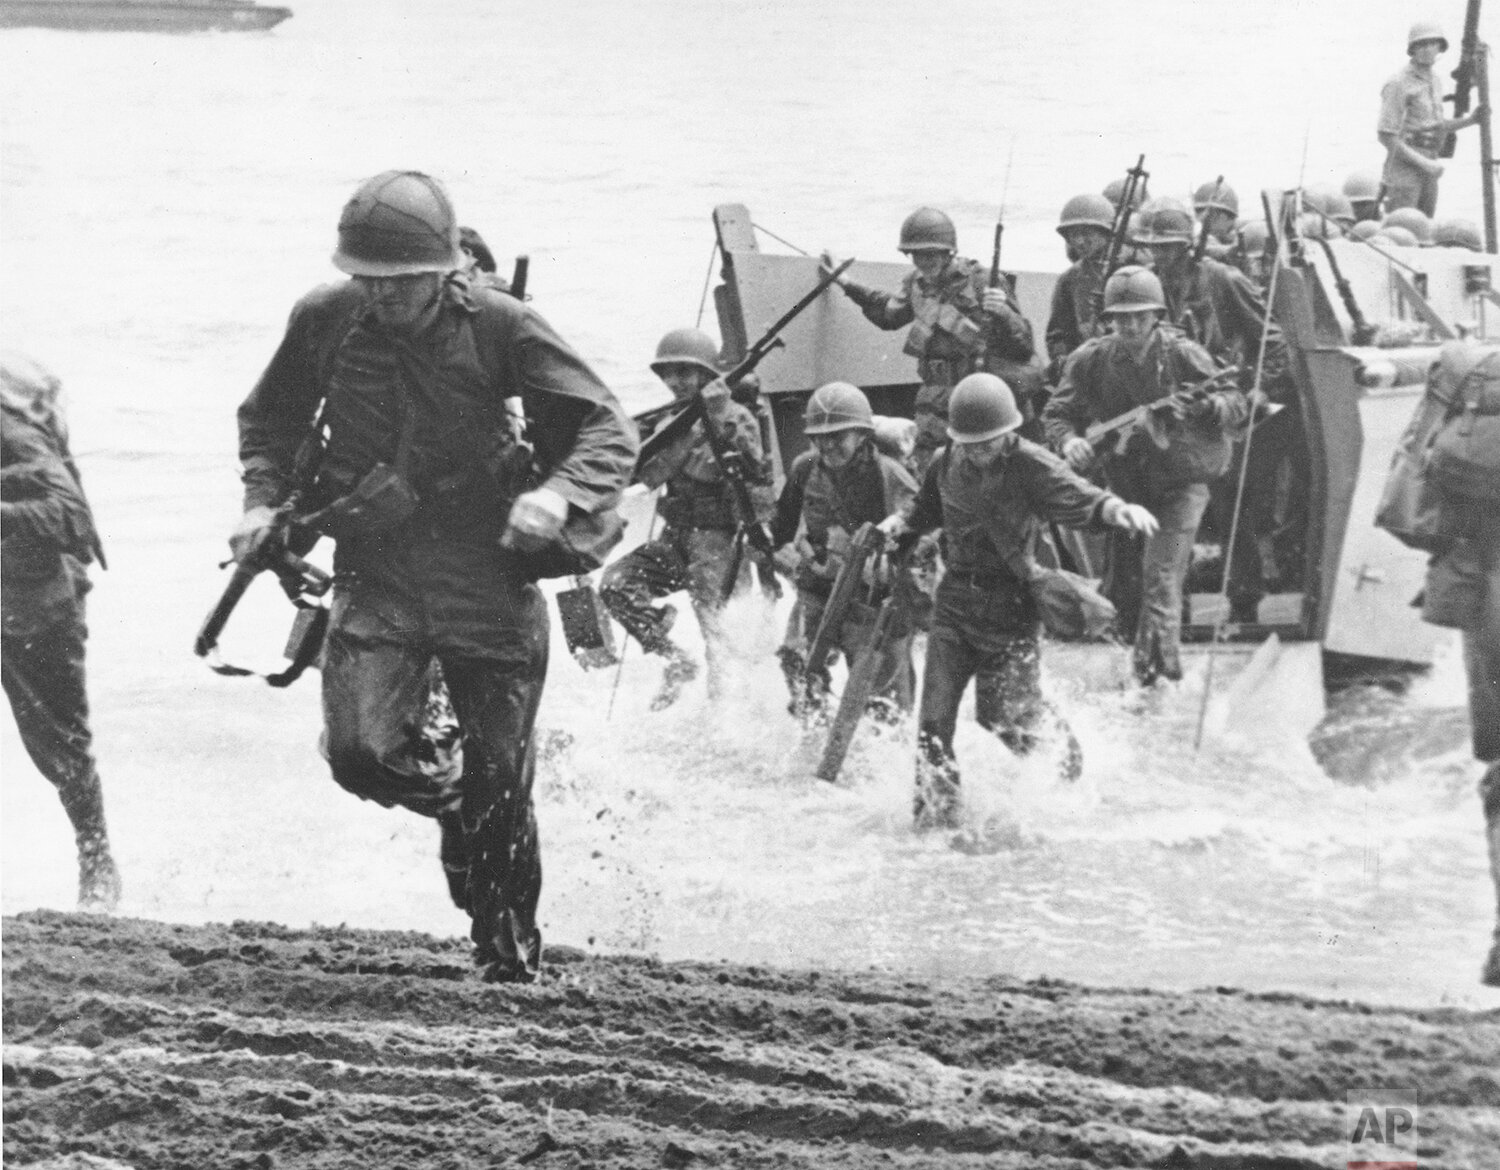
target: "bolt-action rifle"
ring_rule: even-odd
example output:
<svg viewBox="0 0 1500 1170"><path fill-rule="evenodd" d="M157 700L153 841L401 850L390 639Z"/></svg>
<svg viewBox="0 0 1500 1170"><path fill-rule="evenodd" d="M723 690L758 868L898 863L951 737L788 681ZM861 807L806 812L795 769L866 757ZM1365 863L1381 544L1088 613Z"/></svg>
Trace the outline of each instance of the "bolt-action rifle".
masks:
<svg viewBox="0 0 1500 1170"><path fill-rule="evenodd" d="M816 708L822 700L822 670L837 642L837 636L864 580L865 570L871 559L882 548L883 538L873 523L865 523L859 527L852 537L823 609L822 615L795 683L793 706L798 714L805 714Z"/></svg>
<svg viewBox="0 0 1500 1170"><path fill-rule="evenodd" d="M747 350L745 356L723 378L732 390L746 377L773 351L784 346L778 335L825 292L855 261L851 258L825 274L814 288L787 311ZM683 438L695 423L703 416L701 399L695 395L677 414L662 425L643 442L636 466L636 479L651 461ZM658 411L645 413L642 418L658 416Z"/></svg>
<svg viewBox="0 0 1500 1170"><path fill-rule="evenodd" d="M1230 366L1218 371L1207 379L1172 394L1135 407L1111 418L1094 424L1087 428L1083 437L1097 451L1104 440L1117 433L1120 437L1116 450L1120 451L1136 429L1145 429L1158 447L1165 448L1167 444L1166 434L1162 427L1163 416L1173 414L1205 399L1216 388L1234 379L1240 372L1239 366Z"/></svg>
<svg viewBox="0 0 1500 1170"><path fill-rule="evenodd" d="M1353 331L1352 343L1357 346L1365 346L1371 343L1376 334L1376 330L1363 315L1350 282L1344 277L1333 250L1327 239L1320 238L1319 242L1327 260L1339 295L1350 317Z"/></svg>
<svg viewBox="0 0 1500 1170"><path fill-rule="evenodd" d="M1195 264L1202 261L1206 254L1210 235L1213 207L1205 207L1203 218L1193 253L1193 260ZM1210 199L1210 204L1217 199L1222 189L1224 178L1221 174L1216 180Z"/></svg>
<svg viewBox="0 0 1500 1170"><path fill-rule="evenodd" d="M1003 278L1014 293L1014 276L1003 273L1001 267L1001 259L1004 228L1004 221L1014 148L1014 139L1012 139L1011 152L1007 164L1004 189L994 231L992 258L988 279L988 288L999 288Z"/></svg>
<svg viewBox="0 0 1500 1170"><path fill-rule="evenodd" d="M1481 65L1478 29L1481 0L1468 0L1458 63L1452 74L1455 84L1454 92L1444 100L1452 102L1454 119L1463 118L1470 111L1477 70ZM1447 132L1439 146L1438 157L1445 159L1454 157L1457 141L1457 131Z"/></svg>
<svg viewBox="0 0 1500 1170"><path fill-rule="evenodd" d="M1105 252L1103 282L1092 294L1094 318L1097 322L1102 318L1104 293L1103 285L1119 266L1126 243L1136 198L1143 191L1150 174L1144 169L1145 156L1143 152L1135 165L1128 170L1120 202L1115 211L1109 243Z"/></svg>

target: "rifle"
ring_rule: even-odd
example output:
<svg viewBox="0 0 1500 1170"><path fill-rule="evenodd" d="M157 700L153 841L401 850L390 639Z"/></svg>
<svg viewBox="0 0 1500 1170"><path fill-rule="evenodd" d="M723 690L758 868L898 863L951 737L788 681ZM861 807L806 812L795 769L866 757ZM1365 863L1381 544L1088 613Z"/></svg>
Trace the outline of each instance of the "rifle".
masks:
<svg viewBox="0 0 1500 1170"><path fill-rule="evenodd" d="M1001 269L1001 257L1004 228L1004 219L1014 151L1014 137L1012 139L1001 202L994 231L992 258L988 280L988 288L999 288L1003 275ZM1006 276L1007 283L1014 293L1013 281Z"/></svg>
<svg viewBox="0 0 1500 1170"><path fill-rule="evenodd" d="M805 714L817 706L821 697L822 670L836 644L836 638L863 579L865 567L884 541L874 523L865 523L854 533L839 572L836 576L817 629L809 646L792 703L798 714Z"/></svg>
<svg viewBox="0 0 1500 1170"><path fill-rule="evenodd" d="M1155 415L1175 410L1181 405L1202 400L1217 385L1239 374L1239 366L1232 366L1218 371L1208 378L1188 388L1180 394L1171 395L1142 404L1104 421L1098 422L1087 428L1083 438L1097 449L1103 439L1121 432L1121 443L1128 439L1130 431L1137 426L1144 426L1159 447L1166 447L1165 436L1156 424Z"/></svg>
<svg viewBox="0 0 1500 1170"><path fill-rule="evenodd" d="M1452 76L1456 84L1454 92L1445 99L1452 103L1454 119L1462 118L1469 113L1472 93L1475 86L1477 69L1481 67L1478 29L1481 0L1468 0L1459 60ZM1455 130L1445 134L1438 151L1438 158L1451 159L1456 152L1457 134Z"/></svg>
<svg viewBox="0 0 1500 1170"><path fill-rule="evenodd" d="M1206 254L1210 233L1209 228L1214 207L1206 207L1193 254L1194 265L1201 262ZM1222 173L1216 180L1214 189L1210 197L1210 203L1217 198L1222 188L1224 178Z"/></svg>
<svg viewBox="0 0 1500 1170"><path fill-rule="evenodd" d="M857 727L873 692L877 671L891 643L911 632L911 595L915 586L905 579L907 559L903 556L895 565L895 581L890 594L882 604L870 637L855 659L847 677L836 714L830 724L829 736L816 772L817 777L831 783L836 781Z"/></svg>
<svg viewBox="0 0 1500 1170"><path fill-rule="evenodd" d="M255 578L263 571L275 572L281 587L299 611L284 653L290 664L280 672L263 676L272 687L284 687L295 681L317 657L327 627L328 609L314 600L328 593L333 578L292 551L291 542L302 544L305 533L295 520L296 494L277 509L271 532L256 553L235 564L233 572L223 592L202 623L194 641L194 654L209 660L209 667L216 673L229 676L248 676L258 672L225 663L218 655L218 639L233 612Z"/></svg>
<svg viewBox="0 0 1500 1170"><path fill-rule="evenodd" d="M815 287L788 310L751 346L738 364L725 375L724 379L733 392L735 384L751 373L770 352L785 345L777 336L846 271L855 261L851 258L825 274ZM636 477L657 456L680 440L702 416L701 398L695 396L643 443L636 467Z"/></svg>
<svg viewBox="0 0 1500 1170"><path fill-rule="evenodd" d="M1353 329L1352 343L1357 346L1364 346L1370 344L1376 333L1376 329L1370 325L1363 315L1351 285L1342 273L1338 262L1327 238L1320 238L1319 242L1328 262L1340 297L1350 317Z"/></svg>
<svg viewBox="0 0 1500 1170"><path fill-rule="evenodd" d="M1127 170L1125 184L1119 205L1116 209L1109 243L1105 253L1103 280L1099 288L1092 293L1093 308L1095 320L1101 320L1103 311L1103 285L1119 266L1120 258L1124 248L1136 197L1150 175L1144 169L1144 152L1135 165Z"/></svg>
<svg viewBox="0 0 1500 1170"><path fill-rule="evenodd" d="M513 272L508 291L514 298L523 302L527 299L526 292L529 273L529 255L522 254L515 257Z"/></svg>

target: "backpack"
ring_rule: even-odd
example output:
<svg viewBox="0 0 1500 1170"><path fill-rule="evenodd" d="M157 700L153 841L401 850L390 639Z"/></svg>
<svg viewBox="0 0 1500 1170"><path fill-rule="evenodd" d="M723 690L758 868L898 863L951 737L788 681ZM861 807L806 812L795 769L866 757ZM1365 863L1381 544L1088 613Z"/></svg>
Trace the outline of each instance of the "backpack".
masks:
<svg viewBox="0 0 1500 1170"><path fill-rule="evenodd" d="M1409 547L1431 553L1445 552L1467 530L1465 500L1485 499L1470 492L1495 492L1500 476L1500 445L1496 425L1500 411L1500 371L1494 370L1496 349L1458 342L1445 345L1432 370L1412 418L1396 448L1375 517L1375 525L1391 533Z"/></svg>

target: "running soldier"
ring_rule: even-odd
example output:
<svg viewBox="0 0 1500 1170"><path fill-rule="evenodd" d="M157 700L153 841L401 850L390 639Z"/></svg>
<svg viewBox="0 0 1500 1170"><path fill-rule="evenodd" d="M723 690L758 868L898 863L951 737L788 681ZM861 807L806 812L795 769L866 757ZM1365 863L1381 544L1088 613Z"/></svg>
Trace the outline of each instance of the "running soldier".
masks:
<svg viewBox="0 0 1500 1170"><path fill-rule="evenodd" d="M85 675L85 596L91 587L85 567L93 560L103 560L94 520L69 450L56 377L25 357L0 353L0 500L3 588L0 592L0 613L3 617L3 683L23 744L39 772L54 785L75 833L79 869L78 910L111 913L118 903L122 886L109 844L100 780L93 753Z"/></svg>
<svg viewBox="0 0 1500 1170"><path fill-rule="evenodd" d="M682 589L688 592L703 635L711 699L721 694L728 658L721 622L727 594L749 585L748 565L735 565L736 535L739 525L728 482L700 421L679 441L641 468L638 481L650 488L666 485L657 511L664 524L663 532L610 565L602 576L600 596L609 612L646 651L666 659L660 686L650 708L660 711L674 703L699 670L697 662L668 636L677 614L672 605L654 606L652 601ZM718 371L718 346L704 332L689 328L670 331L660 341L651 367L683 406L701 394L705 413L738 454L750 480L764 491L769 480L759 423L747 407L733 400ZM731 589L726 589L730 572L737 573Z"/></svg>
<svg viewBox="0 0 1500 1170"><path fill-rule="evenodd" d="M1123 499L1147 508L1160 525L1144 543L1116 539L1111 549L1107 589L1118 610L1120 634L1134 640L1133 669L1140 684L1182 677L1179 648L1184 585L1196 532L1209 498L1209 485L1228 469L1231 451L1228 434L1249 415L1245 397L1236 388L1205 389L1217 368L1206 350L1164 321L1166 302L1159 279L1147 269L1129 265L1113 274L1106 285L1104 309L1114 332L1086 343L1070 358L1043 419L1050 442L1076 471L1086 471L1100 454L1084 435L1090 425L1154 402L1162 407L1118 441L1110 435L1103 465L1109 487Z"/></svg>
<svg viewBox="0 0 1500 1170"><path fill-rule="evenodd" d="M970 681L975 680L977 720L1018 756L1028 756L1050 739L1058 746L1060 778L1074 780L1081 773L1081 749L1061 716L1042 695L1040 684L1040 615L1029 585L1042 523L1113 528L1150 537L1157 528L1152 514L1084 481L1048 450L1015 434L1023 419L1008 386L991 374L975 374L962 380L952 395L948 429L950 444L931 462L915 501L880 525L888 538L899 542L940 528L947 569L939 583L934 617L929 637L920 709L918 778L914 812L918 827L952 827L958 822L960 781L953 744L960 703Z"/></svg>
<svg viewBox="0 0 1500 1170"><path fill-rule="evenodd" d="M818 389L807 402L803 429L814 447L794 460L780 496L771 528L772 544L779 549L795 541L795 557L782 561L796 582L800 604L780 657L793 689L794 709L809 695L815 702L829 692L829 662L807 662L807 651L822 621L833 584L843 565L853 535L866 523L877 523L907 507L918 485L903 465L876 448L874 416L867 398L856 385L834 381ZM914 703L915 680L911 657L912 631L890 640L871 692L889 710L909 712ZM909 581L873 581L860 604L843 617L831 649L843 652L850 665L872 634L876 610L893 588L913 587Z"/></svg>
<svg viewBox="0 0 1500 1170"><path fill-rule="evenodd" d="M486 982L533 981L541 963L541 939L535 920L542 870L532 799L533 729L547 668L549 623L545 600L533 582L541 564L619 499L637 455L634 427L611 393L541 317L514 298L469 279L450 198L436 180L416 172L389 170L361 184L342 212L333 262L353 279L313 290L294 307L284 340L238 413L246 511L230 542L238 560L261 558L285 534L283 503L318 509L306 522L337 539L332 615L322 663L324 747L336 783L364 799L438 819L451 897L471 918L476 963ZM421 715L433 659L440 663L463 736L462 772L424 766ZM510 397L523 401L533 452L519 446L503 404Z"/></svg>
<svg viewBox="0 0 1500 1170"><path fill-rule="evenodd" d="M943 211L923 206L909 215L902 224L897 247L915 266L894 295L841 277L837 282L870 322L886 331L912 325L902 351L916 358L922 383L913 412L918 425L914 464L920 474L945 442L948 402L955 384L969 373L985 370L1003 377L1019 389L1024 409L1028 410L1042 388L1041 367L1035 353L1032 328L1005 279L989 289L987 269L976 260L957 256L955 225ZM839 262L826 251L821 259L829 272Z"/></svg>

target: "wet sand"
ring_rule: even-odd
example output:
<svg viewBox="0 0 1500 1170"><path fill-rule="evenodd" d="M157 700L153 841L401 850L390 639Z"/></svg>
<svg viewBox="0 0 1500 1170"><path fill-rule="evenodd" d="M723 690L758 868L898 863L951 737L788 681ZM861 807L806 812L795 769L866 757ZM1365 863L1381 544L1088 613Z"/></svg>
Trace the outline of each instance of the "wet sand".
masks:
<svg viewBox="0 0 1500 1170"><path fill-rule="evenodd" d="M473 980L463 942L415 933L332 929L292 930L270 923L193 926L37 912L4 919L5 1164L93 1165L82 1154L130 1167L544 1167L987 1167L1035 1170L1125 1166L1291 1169L1345 1165L1345 1091L1371 1085L1419 1087L1427 1167L1485 1167L1500 1146L1500 1011L1386 1008L1215 988L1177 994L995 977L932 982L873 972L803 971L593 955L551 947L544 981L532 987L488 987Z"/></svg>

